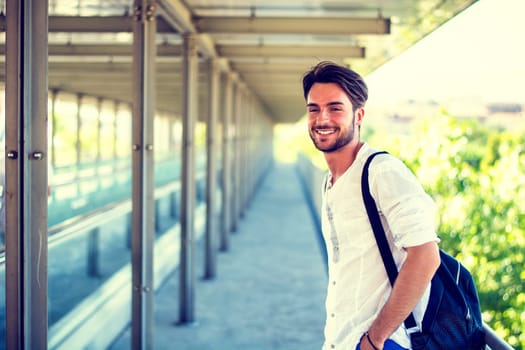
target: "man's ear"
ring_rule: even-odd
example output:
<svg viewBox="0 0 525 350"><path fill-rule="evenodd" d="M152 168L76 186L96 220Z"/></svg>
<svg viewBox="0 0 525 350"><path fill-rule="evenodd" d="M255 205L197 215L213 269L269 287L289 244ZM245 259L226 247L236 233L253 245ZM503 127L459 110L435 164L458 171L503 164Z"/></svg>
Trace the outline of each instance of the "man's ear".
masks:
<svg viewBox="0 0 525 350"><path fill-rule="evenodd" d="M361 126L363 120L365 115L365 110L363 107L359 107L356 112L356 116L355 121L356 125Z"/></svg>

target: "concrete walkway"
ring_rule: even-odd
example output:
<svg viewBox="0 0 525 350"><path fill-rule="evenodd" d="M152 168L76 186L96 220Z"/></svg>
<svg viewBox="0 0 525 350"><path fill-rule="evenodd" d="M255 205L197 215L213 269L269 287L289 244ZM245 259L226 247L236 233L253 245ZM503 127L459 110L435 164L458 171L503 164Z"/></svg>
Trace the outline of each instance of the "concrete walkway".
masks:
<svg viewBox="0 0 525 350"><path fill-rule="evenodd" d="M268 174L239 224L237 232L231 235L229 252L218 254L217 278L211 281L205 281L198 278L195 288L195 315L196 321L195 325L178 326L178 275L177 270L155 295L155 316L154 341L155 349L210 350L248 349L253 350L269 350L320 349L323 341L324 311L324 300L327 277L312 218L302 192L300 181L293 165L276 164ZM128 329L111 349L130 349L130 331ZM196 253L196 274L201 277L203 269L202 247L198 246Z"/></svg>

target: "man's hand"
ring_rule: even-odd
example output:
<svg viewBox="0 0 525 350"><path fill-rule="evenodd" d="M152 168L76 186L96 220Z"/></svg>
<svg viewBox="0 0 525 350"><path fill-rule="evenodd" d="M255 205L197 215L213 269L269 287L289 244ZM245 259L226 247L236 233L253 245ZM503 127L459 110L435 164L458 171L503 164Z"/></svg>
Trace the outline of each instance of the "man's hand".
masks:
<svg viewBox="0 0 525 350"><path fill-rule="evenodd" d="M390 336L403 322L418 303L440 264L439 249L436 242L429 242L421 245L407 248L407 256L400 270L394 285L390 296L380 312L378 316L369 329L369 336L373 343L381 350L384 343ZM366 341L362 339L363 349L373 349L373 347Z"/></svg>
<svg viewBox="0 0 525 350"><path fill-rule="evenodd" d="M361 338L359 348L361 350L379 350L383 349L383 344L379 344L375 343L371 340L370 336L367 331Z"/></svg>

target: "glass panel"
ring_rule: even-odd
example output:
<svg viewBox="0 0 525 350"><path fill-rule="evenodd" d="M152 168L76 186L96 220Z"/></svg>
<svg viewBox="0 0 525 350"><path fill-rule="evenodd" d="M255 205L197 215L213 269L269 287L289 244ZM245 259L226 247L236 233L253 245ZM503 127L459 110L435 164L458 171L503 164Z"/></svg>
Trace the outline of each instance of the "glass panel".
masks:
<svg viewBox="0 0 525 350"><path fill-rule="evenodd" d="M82 98L82 103L80 107L80 149L82 150L80 162L87 165L88 169L90 164L97 160L98 144L98 127L99 113L97 109L97 100L89 97Z"/></svg>
<svg viewBox="0 0 525 350"><path fill-rule="evenodd" d="M131 285L130 262L131 163L130 159L131 131L131 111L128 105L84 95L80 99L75 95L60 92L56 96L54 141L56 157L56 168L53 172L52 200L49 205L48 299L49 303L49 348L59 343L66 347L71 341L79 348L88 347L92 340L80 334L83 328L96 324L87 334L97 334L97 340L105 334L112 337L128 324L127 312L130 308Z"/></svg>
<svg viewBox="0 0 525 350"><path fill-rule="evenodd" d="M75 180L77 176L76 172L77 154L76 150L77 140L77 98L74 94L58 93L49 102L50 118L51 120L50 127L53 140L47 143L50 148L50 154L54 155L49 174L50 194L48 214L48 226L51 227L65 220L71 203L78 197L78 189Z"/></svg>
<svg viewBox="0 0 525 350"><path fill-rule="evenodd" d="M110 1L92 0L73 1L55 0L49 0L49 14L52 15L86 16L101 16L122 15L129 12L132 3L128 0L114 0Z"/></svg>
<svg viewBox="0 0 525 350"><path fill-rule="evenodd" d="M77 118L77 103L76 96L64 93L59 93L55 105L55 112L54 119L55 131L54 129L55 137L54 141L55 147L55 153L57 156L55 160L55 164L57 168L74 166L76 163L76 141ZM70 171L64 170L65 173Z"/></svg>
<svg viewBox="0 0 525 350"><path fill-rule="evenodd" d="M170 149L171 145L171 127L172 121L168 115L164 114L158 114L155 119L154 129L155 155L156 170L155 171L155 185L161 185L166 184L178 177L178 171L173 171L174 167L176 168L177 164L174 149Z"/></svg>
<svg viewBox="0 0 525 350"><path fill-rule="evenodd" d="M115 124L116 117L114 111L114 102L106 100L102 102L101 110L100 125L100 160L106 163L106 161L111 161L114 157L116 153L116 149L114 140L115 130L116 125Z"/></svg>

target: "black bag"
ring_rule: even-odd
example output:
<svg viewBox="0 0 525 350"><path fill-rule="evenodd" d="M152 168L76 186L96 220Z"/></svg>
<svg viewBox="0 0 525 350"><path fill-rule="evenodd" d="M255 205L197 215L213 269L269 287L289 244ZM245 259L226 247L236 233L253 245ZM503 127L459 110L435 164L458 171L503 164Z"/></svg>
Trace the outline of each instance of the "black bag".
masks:
<svg viewBox="0 0 525 350"><path fill-rule="evenodd" d="M441 350L454 349L485 349L485 334L481 317L481 312L477 293L472 276L469 272L461 263L451 256L440 250L441 263L431 282L430 296L427 308L423 317L421 329L417 326L412 312L404 322L411 339L412 349L416 350L427 349L437 349ZM362 193L369 218L391 285L394 285L398 272L383 229L376 204L370 193L368 178L368 168L375 155L387 153L383 151L372 154L365 163L363 170L361 184Z"/></svg>

